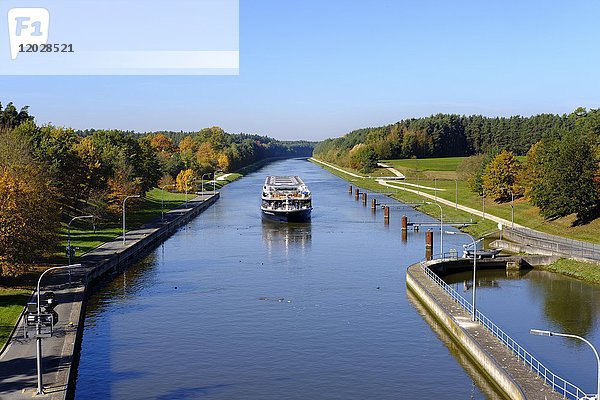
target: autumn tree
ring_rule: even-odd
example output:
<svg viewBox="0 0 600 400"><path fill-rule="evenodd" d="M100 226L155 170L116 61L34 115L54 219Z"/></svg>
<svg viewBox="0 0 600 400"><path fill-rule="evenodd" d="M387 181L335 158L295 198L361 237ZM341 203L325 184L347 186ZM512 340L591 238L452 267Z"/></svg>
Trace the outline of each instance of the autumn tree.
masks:
<svg viewBox="0 0 600 400"><path fill-rule="evenodd" d="M191 192L195 188L195 184L197 180L197 177L192 169L182 170L177 176L176 181L176 187L178 191L187 193Z"/></svg>
<svg viewBox="0 0 600 400"><path fill-rule="evenodd" d="M0 207L0 264L3 274L15 274L23 271L26 266L42 255L53 250L57 243L60 218L60 210L57 200L58 196L48 177L44 168L36 160L28 143L22 140L22 136L12 131L5 131L0 132Z"/></svg>
<svg viewBox="0 0 600 400"><path fill-rule="evenodd" d="M486 167L482 178L483 188L487 196L498 202L510 200L512 195L519 197L522 193L522 188L519 184L518 179L520 175L521 168L521 164L513 153L505 150L493 158Z"/></svg>

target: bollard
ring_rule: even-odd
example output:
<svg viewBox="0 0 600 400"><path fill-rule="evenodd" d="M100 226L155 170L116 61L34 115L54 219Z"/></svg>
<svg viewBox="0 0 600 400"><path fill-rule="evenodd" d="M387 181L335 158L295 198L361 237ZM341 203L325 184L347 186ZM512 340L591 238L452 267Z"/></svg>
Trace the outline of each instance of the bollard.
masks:
<svg viewBox="0 0 600 400"><path fill-rule="evenodd" d="M428 261L432 259L433 251L433 233L431 230L427 230L426 235L426 244L425 248L426 258Z"/></svg>
<svg viewBox="0 0 600 400"><path fill-rule="evenodd" d="M402 237L402 241L405 242L407 241L407 230L402 230L401 233Z"/></svg>
<svg viewBox="0 0 600 400"><path fill-rule="evenodd" d="M348 193L351 194L352 194L353 190L353 186L351 185L350 184Z"/></svg>
<svg viewBox="0 0 600 400"><path fill-rule="evenodd" d="M384 208L384 222L385 224L389 224L389 208L390 207L386 206Z"/></svg>
<svg viewBox="0 0 600 400"><path fill-rule="evenodd" d="M359 198L360 192L358 188L356 188L355 191L355 200L358 200Z"/></svg>
<svg viewBox="0 0 600 400"><path fill-rule="evenodd" d="M367 193L362 193L362 198L363 206L366 206L367 204Z"/></svg>
<svg viewBox="0 0 600 400"><path fill-rule="evenodd" d="M407 216L405 215L402 216L402 221L401 225L402 227L402 231L405 232L407 231Z"/></svg>
<svg viewBox="0 0 600 400"><path fill-rule="evenodd" d="M372 198L371 207L372 210L375 211L376 211L377 202L375 198Z"/></svg>

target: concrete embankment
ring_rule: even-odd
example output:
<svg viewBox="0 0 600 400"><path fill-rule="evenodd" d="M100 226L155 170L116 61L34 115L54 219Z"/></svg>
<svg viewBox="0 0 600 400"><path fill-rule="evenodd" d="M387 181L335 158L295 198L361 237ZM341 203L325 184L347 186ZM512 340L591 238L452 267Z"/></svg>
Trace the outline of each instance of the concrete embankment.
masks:
<svg viewBox="0 0 600 400"><path fill-rule="evenodd" d="M485 328L480 324L471 321L471 315L457 303L437 284L426 275L419 263L408 267L406 277L407 287L450 335L453 339L481 370L501 393L508 398L518 400L526 399L533 400L557 400L562 398L532 372L507 348Z"/></svg>
<svg viewBox="0 0 600 400"><path fill-rule="evenodd" d="M55 309L59 316L59 322L55 325L53 337L43 339L43 379L46 395L41 398L61 400L73 397L79 351L83 335L86 301L91 288L96 283L125 268L146 255L180 227L190 221L216 201L219 197L219 193L213 193L194 198L185 205L166 213L164 220L158 219L126 234L127 244L123 245L122 236L100 246L75 261L83 266L72 274L73 285L68 285L68 273L59 271L50 275L42 281L43 292L54 291L58 305ZM31 333L25 336L22 315L15 331L4 351L0 356L0 398L13 400L20 399L30 399L35 393L37 385L36 366L36 340Z"/></svg>

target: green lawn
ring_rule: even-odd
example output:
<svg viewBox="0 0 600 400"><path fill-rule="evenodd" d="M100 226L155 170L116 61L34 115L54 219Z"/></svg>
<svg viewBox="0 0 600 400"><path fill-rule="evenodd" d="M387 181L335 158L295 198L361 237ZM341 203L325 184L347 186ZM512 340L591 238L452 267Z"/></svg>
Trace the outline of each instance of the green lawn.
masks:
<svg viewBox="0 0 600 400"><path fill-rule="evenodd" d="M554 263L546 266L540 267L540 269L546 270L551 272L558 273L596 285L600 285L600 269L597 264L583 262L567 259L560 259Z"/></svg>
<svg viewBox="0 0 600 400"><path fill-rule="evenodd" d="M71 245L80 248L76 250L76 257L81 255L100 245L117 237L122 234L122 226L120 222L104 223L99 222L94 232L89 220L76 220L71 226ZM169 192L154 188L147 193L142 203L134 210L128 211L126 221L128 230L139 226L161 215L161 203L164 192L164 208L165 212L179 206L185 201L186 195L183 193ZM64 250L67 244L67 224L65 223L62 230L63 239L60 244L56 254L59 262L63 263L67 260ZM196 196L194 193L188 193L188 199L192 199Z"/></svg>
<svg viewBox="0 0 600 400"><path fill-rule="evenodd" d="M399 167L409 169L421 171L456 171L458 165L467 157L450 157L446 158L435 158L417 159L419 158L411 159L389 160L382 161L385 163L393 166L397 168Z"/></svg>
<svg viewBox="0 0 600 400"><path fill-rule="evenodd" d="M2 347L8 338L24 306L31 294L31 290L0 288L0 347Z"/></svg>
<svg viewBox="0 0 600 400"><path fill-rule="evenodd" d="M424 193L433 195L437 194L441 198L454 202L458 186L458 203L465 206L481 211L483 207L483 200L480 196L469 189L466 182L456 179L443 179L454 172L449 170L452 166L460 163L461 157L454 157L443 161L445 159L420 159L419 162L426 162L421 168L425 166L439 169L429 173L426 177L407 174L408 178L405 182L430 187L432 189L418 189ZM547 233L574 239L596 243L600 243L600 219L595 220L588 224L581 226L572 226L574 216L566 217L551 221L545 220L539 213L538 208L532 205L524 199L517 199L514 204L514 222ZM397 193L393 197L406 202L424 202L425 198L416 194L382 187L372 180L355 178L326 167L329 171L361 187L371 190ZM511 202L499 204L487 198L485 204L486 212L511 221ZM475 217L470 214L456 210L452 207L443 206L446 220L478 220L482 217ZM497 225L489 220L467 229L470 233L485 232L493 229ZM426 206L421 209L434 217L439 217L439 208L435 206ZM413 159L409 160L389 160L384 162L393 165L417 161ZM434 190L435 187L446 190ZM407 186L407 188L417 190L413 187ZM440 178L434 180L435 175ZM406 173L406 167L402 167ZM431 207L433 211L427 210Z"/></svg>

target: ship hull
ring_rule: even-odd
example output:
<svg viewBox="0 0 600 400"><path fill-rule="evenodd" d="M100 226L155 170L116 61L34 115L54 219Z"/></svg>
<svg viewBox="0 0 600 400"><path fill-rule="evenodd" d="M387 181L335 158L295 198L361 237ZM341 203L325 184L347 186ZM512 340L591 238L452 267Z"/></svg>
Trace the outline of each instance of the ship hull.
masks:
<svg viewBox="0 0 600 400"><path fill-rule="evenodd" d="M262 215L263 219L281 222L308 222L311 218L311 209L293 210L288 211L284 211L268 210L262 209Z"/></svg>

